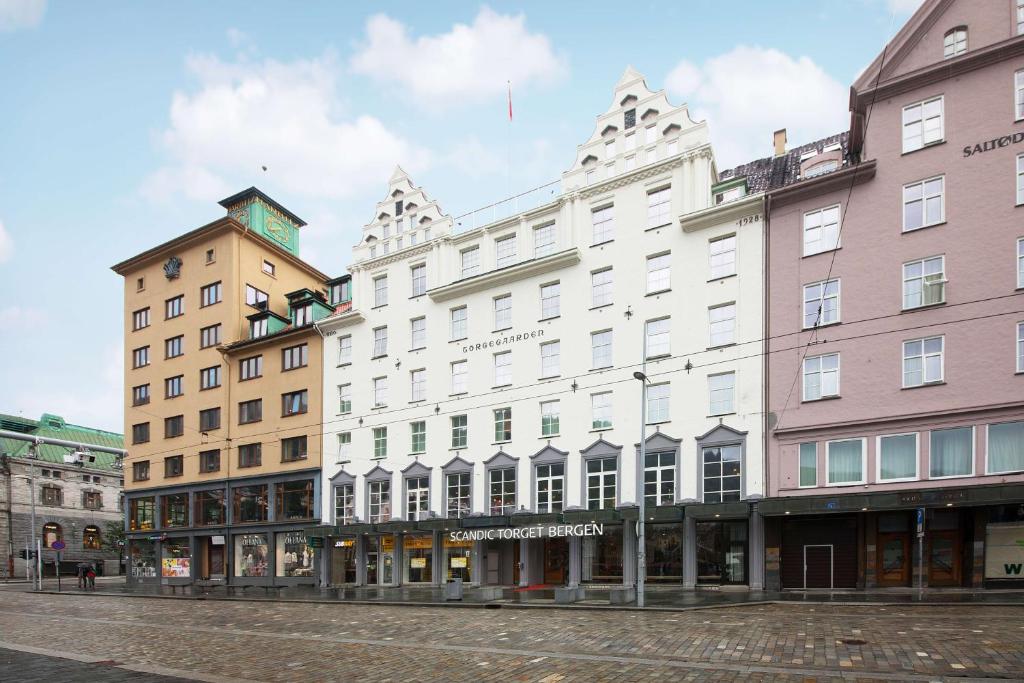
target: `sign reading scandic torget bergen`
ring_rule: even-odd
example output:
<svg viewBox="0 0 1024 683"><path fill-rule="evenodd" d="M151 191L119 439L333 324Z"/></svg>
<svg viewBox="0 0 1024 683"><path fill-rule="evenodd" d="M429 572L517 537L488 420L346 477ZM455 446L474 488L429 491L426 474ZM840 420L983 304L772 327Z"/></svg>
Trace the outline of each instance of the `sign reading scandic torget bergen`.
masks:
<svg viewBox="0 0 1024 683"><path fill-rule="evenodd" d="M581 524L563 524L541 525L518 527L450 531L449 536L449 541L468 541L539 538L603 536L603 524L595 523L583 523Z"/></svg>

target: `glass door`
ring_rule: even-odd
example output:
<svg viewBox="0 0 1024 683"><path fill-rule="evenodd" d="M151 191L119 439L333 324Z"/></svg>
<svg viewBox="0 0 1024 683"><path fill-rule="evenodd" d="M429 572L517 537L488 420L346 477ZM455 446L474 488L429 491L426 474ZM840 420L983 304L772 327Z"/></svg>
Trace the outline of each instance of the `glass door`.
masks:
<svg viewBox="0 0 1024 683"><path fill-rule="evenodd" d="M552 585L564 585L566 581L568 560L568 541L564 538L546 538L544 542L544 583Z"/></svg>
<svg viewBox="0 0 1024 683"><path fill-rule="evenodd" d="M366 574L367 572L366 584L370 586L378 584L378 571L379 553L375 551L367 552Z"/></svg>

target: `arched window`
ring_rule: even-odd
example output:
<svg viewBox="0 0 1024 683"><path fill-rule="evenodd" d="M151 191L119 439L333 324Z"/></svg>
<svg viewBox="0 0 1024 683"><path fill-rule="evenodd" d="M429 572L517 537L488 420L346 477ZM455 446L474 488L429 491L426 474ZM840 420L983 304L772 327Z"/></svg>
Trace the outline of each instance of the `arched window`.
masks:
<svg viewBox="0 0 1024 683"><path fill-rule="evenodd" d="M43 547L47 548L51 548L54 542L62 540L62 529L60 525L52 522L49 522L43 525L42 540Z"/></svg>
<svg viewBox="0 0 1024 683"><path fill-rule="evenodd" d="M944 58L950 58L965 53L967 49L967 26L959 26L947 32L944 38Z"/></svg>
<svg viewBox="0 0 1024 683"><path fill-rule="evenodd" d="M86 525L83 530L83 549L97 550L101 550L101 537L99 528L94 525Z"/></svg>

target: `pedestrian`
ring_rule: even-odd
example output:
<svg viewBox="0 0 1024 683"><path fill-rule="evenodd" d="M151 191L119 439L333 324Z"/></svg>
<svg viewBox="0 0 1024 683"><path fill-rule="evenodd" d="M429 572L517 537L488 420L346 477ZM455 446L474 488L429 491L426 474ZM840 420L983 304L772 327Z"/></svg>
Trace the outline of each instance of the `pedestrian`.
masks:
<svg viewBox="0 0 1024 683"><path fill-rule="evenodd" d="M88 583L88 589L95 591L95 582L96 574L95 567L90 563L86 571L86 576Z"/></svg>
<svg viewBox="0 0 1024 683"><path fill-rule="evenodd" d="M79 562L76 566L76 576L78 580L78 588L82 590L87 589L87 582L86 573L90 565L84 562Z"/></svg>

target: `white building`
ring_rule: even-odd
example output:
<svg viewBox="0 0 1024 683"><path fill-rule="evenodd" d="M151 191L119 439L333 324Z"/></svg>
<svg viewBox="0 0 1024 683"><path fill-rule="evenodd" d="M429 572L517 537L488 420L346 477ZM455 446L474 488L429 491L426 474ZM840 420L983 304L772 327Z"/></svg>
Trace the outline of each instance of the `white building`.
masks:
<svg viewBox="0 0 1024 683"><path fill-rule="evenodd" d="M545 203L474 228L475 214L454 221L398 168L354 252L352 309L319 322L325 345L323 520L329 520L325 584L438 584L455 575L479 585L634 585L636 561L636 502L647 490L647 580L691 588L698 583L762 584L760 521L750 504L763 494L761 196L747 197L715 207L716 172L706 123L692 121L685 106L673 107L662 92L650 92L640 74L628 68L615 88L614 99ZM633 372L648 375L646 461L638 478L642 386Z"/></svg>

